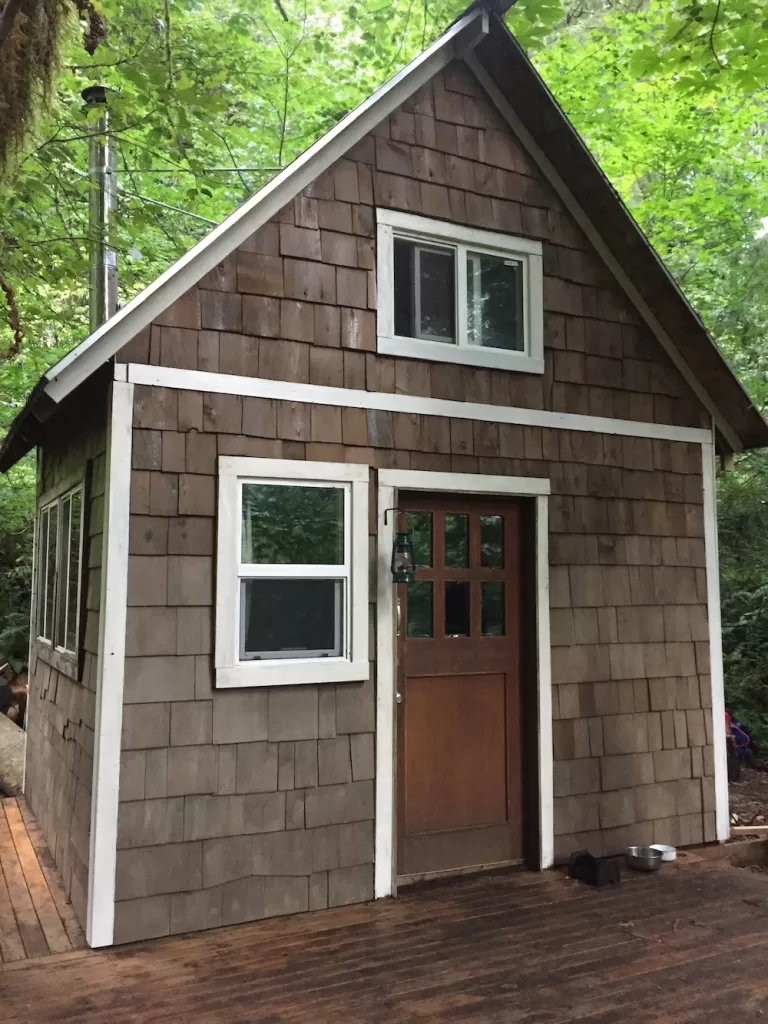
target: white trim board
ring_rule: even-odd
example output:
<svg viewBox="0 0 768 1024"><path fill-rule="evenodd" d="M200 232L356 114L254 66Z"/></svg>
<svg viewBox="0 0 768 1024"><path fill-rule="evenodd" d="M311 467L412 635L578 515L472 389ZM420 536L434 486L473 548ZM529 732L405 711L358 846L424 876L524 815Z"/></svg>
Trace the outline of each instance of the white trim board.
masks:
<svg viewBox="0 0 768 1024"><path fill-rule="evenodd" d="M711 433L706 429L523 408L449 400L393 393L376 392L168 367L132 363L128 365L128 380L133 384L253 397L331 406L436 416L567 430L697 443L711 443Z"/></svg>
<svg viewBox="0 0 768 1024"><path fill-rule="evenodd" d="M730 837L730 824L725 717L724 677L723 662L717 518L715 458L714 444L702 444L702 461L707 599L710 648L710 671L713 726L713 752L715 781L716 836L719 841L724 842Z"/></svg>
<svg viewBox="0 0 768 1024"><path fill-rule="evenodd" d="M396 686L395 631L395 592L390 573L390 563L394 526L394 516L384 523L384 510L396 507L398 490L414 490L503 495L535 498L536 508L536 567L539 797L539 864L542 869L554 863L554 812L549 582L547 509L550 485L547 479L482 475L422 472L405 470L380 470L378 474L377 591L376 621L377 625L376 724L376 785L374 892L375 899L393 895L396 891L396 799L395 795L396 743L395 691Z"/></svg>
<svg viewBox="0 0 768 1024"><path fill-rule="evenodd" d="M86 937L91 948L113 944L114 928L118 811L126 633L133 403L134 386L128 382L113 381L108 429L98 655L96 679L96 711L91 807Z"/></svg>
<svg viewBox="0 0 768 1024"><path fill-rule="evenodd" d="M316 142L147 287L121 310L47 372L45 391L56 403L61 400L271 218L299 193L346 153L371 130L456 57L475 47L490 29L487 11L477 8L460 19L431 45Z"/></svg>
<svg viewBox="0 0 768 1024"><path fill-rule="evenodd" d="M570 213L588 238L691 389L713 418L717 427L734 451L743 451L743 445L712 399L700 383L628 275L602 238L597 229L517 114L507 101L476 55L468 51L463 58L466 64L552 186Z"/></svg>

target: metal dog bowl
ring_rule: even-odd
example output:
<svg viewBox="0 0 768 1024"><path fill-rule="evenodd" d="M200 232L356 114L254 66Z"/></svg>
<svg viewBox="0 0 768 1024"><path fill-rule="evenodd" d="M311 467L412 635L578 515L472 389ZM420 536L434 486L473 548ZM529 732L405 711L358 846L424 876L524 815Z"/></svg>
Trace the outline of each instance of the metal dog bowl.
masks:
<svg viewBox="0 0 768 1024"><path fill-rule="evenodd" d="M676 848L673 846L662 844L651 844L650 849L661 853L663 862L672 862L676 860Z"/></svg>
<svg viewBox="0 0 768 1024"><path fill-rule="evenodd" d="M626 860L628 867L638 871L651 872L659 870L663 861L662 854L657 850L649 846L630 846L626 852Z"/></svg>

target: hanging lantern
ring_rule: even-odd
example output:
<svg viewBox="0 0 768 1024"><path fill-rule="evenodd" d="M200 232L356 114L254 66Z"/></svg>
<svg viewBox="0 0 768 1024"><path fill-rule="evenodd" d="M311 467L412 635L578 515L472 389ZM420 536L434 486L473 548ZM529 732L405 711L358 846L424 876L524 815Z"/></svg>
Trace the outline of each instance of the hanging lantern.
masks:
<svg viewBox="0 0 768 1024"><path fill-rule="evenodd" d="M395 535L392 554L391 564L392 580L397 583L410 583L414 581L414 554L412 541L409 531L398 531Z"/></svg>
<svg viewBox="0 0 768 1024"><path fill-rule="evenodd" d="M392 553L391 564L392 580L397 583L407 583L414 582L414 552L411 536L406 526L406 530L398 529L395 534ZM387 517L389 512L394 512L402 517L397 508L392 508L384 510L384 524L387 525Z"/></svg>

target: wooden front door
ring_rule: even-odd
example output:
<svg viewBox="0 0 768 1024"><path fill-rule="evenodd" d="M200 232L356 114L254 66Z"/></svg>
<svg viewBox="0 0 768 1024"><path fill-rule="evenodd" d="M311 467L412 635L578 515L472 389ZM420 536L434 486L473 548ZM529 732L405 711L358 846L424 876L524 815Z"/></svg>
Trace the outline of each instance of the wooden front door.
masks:
<svg viewBox="0 0 768 1024"><path fill-rule="evenodd" d="M408 876L508 862L522 858L522 754L520 680L520 502L462 495L427 496L402 492L398 508L405 513L415 547L416 582L398 587L398 874Z"/></svg>

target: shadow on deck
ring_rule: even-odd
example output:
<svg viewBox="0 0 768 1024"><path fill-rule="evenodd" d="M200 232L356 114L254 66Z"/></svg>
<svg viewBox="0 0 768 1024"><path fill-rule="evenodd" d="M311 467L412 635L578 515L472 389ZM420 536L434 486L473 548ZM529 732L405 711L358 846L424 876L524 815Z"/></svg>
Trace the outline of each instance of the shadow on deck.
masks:
<svg viewBox="0 0 768 1024"><path fill-rule="evenodd" d="M0 1016L6 1024L59 1021L106 1024L196 1021L224 1024L292 1024L296 1022L498 1022L620 1024L703 1024L733 1020L743 1024L768 1020L768 876L689 855L654 876L625 876L618 889L592 890L555 872L486 875L406 890L398 899L94 952L85 951L0 967Z"/></svg>

